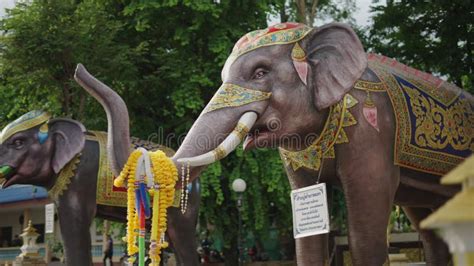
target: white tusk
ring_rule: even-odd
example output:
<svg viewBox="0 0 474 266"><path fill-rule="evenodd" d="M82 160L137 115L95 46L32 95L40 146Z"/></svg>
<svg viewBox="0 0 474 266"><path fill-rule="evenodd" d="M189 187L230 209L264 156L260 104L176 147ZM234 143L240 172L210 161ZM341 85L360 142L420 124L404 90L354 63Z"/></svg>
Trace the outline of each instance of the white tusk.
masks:
<svg viewBox="0 0 474 266"><path fill-rule="evenodd" d="M253 126L257 119L257 114L254 112L245 112L240 118L235 128L217 148L211 151L201 155L193 157L186 158L182 158L177 160L178 163L187 164L190 166L198 166L207 165L212 163L225 157L237 147L242 141L249 131Z"/></svg>

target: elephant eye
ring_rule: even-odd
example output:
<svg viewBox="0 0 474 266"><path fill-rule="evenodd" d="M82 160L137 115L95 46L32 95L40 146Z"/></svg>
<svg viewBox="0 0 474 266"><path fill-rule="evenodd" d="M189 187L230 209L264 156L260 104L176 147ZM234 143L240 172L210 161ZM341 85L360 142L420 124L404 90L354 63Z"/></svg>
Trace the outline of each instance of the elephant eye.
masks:
<svg viewBox="0 0 474 266"><path fill-rule="evenodd" d="M16 149L20 149L23 148L24 144L24 141L20 139L18 139L14 141L13 144Z"/></svg>
<svg viewBox="0 0 474 266"><path fill-rule="evenodd" d="M268 72L262 69L257 69L254 74L252 78L253 79L260 79L264 77Z"/></svg>

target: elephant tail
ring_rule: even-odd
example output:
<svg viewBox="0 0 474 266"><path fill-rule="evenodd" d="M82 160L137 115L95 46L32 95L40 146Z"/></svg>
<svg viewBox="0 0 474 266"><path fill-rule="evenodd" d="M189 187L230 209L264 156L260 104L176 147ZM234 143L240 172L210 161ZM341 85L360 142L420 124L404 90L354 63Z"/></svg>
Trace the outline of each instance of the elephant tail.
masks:
<svg viewBox="0 0 474 266"><path fill-rule="evenodd" d="M109 155L111 165L110 165L114 175L118 176L121 170L127 161L130 151L129 115L126 104L120 96L113 90L90 74L82 64L78 64L75 73L74 77L77 82L102 105L106 112L108 123L108 139L107 148Z"/></svg>

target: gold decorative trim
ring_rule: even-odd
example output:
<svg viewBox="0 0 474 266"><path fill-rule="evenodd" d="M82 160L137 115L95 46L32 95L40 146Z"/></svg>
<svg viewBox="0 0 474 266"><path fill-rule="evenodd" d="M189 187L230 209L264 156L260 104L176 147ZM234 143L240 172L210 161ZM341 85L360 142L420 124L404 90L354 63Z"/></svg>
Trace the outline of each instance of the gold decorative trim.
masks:
<svg viewBox="0 0 474 266"><path fill-rule="evenodd" d="M220 160L226 156L226 151L220 146L218 146L213 152L214 154L214 158L215 156L216 161Z"/></svg>
<svg viewBox="0 0 474 266"><path fill-rule="evenodd" d="M282 44L287 44L296 42L304 38L312 29L312 28L303 24L288 22L286 23L278 24L265 29L252 31L243 36L235 45L231 54L227 60L226 65L231 65L240 56L261 47Z"/></svg>
<svg viewBox="0 0 474 266"><path fill-rule="evenodd" d="M240 106L254 102L258 101L262 101L267 99L271 97L271 92L265 92L252 89L244 88L234 84L228 83L224 83L219 89L204 110L203 113L207 113L219 109L229 107L235 107Z"/></svg>
<svg viewBox="0 0 474 266"><path fill-rule="evenodd" d="M446 106L450 106L463 92L453 84L442 80L428 73L420 71L405 65L391 58L375 54L368 53L369 67L379 78L383 83L387 85L387 90L391 90L390 84L382 77L383 73L378 73L376 69L384 68L385 70L402 77L413 85L420 89L434 99Z"/></svg>
<svg viewBox="0 0 474 266"><path fill-rule="evenodd" d="M68 186L71 182L71 178L75 176L77 167L78 166L80 162L80 158L82 154L79 154L69 162L61 171L58 176L54 185L48 192L49 196L53 199L56 200L62 195L65 190L67 190Z"/></svg>
<svg viewBox="0 0 474 266"><path fill-rule="evenodd" d="M240 140L243 140L248 133L250 129L245 125L243 123L239 122L236 127L233 131L234 134L237 135Z"/></svg>
<svg viewBox="0 0 474 266"><path fill-rule="evenodd" d="M49 129L49 127L47 123L45 123L39 128L39 132L44 133L48 133Z"/></svg>
<svg viewBox="0 0 474 266"><path fill-rule="evenodd" d="M354 97L349 94L346 94L342 101L333 106L330 107L330 111L324 127L319 138L304 150L294 152L280 148L280 154L285 163L292 166L295 171L302 167L314 170L319 170L322 162L322 158L335 158L335 154L334 145L337 144L350 142L344 130L345 127L351 126L357 124L355 117L348 111L359 102Z"/></svg>
<svg viewBox="0 0 474 266"><path fill-rule="evenodd" d="M373 82L362 80L357 80L353 88L366 91L377 92L386 92L386 90L384 84L381 82Z"/></svg>
<svg viewBox="0 0 474 266"><path fill-rule="evenodd" d="M103 205L112 206L127 207L127 191L119 188L114 188L113 181L114 183L114 176L110 167L110 163L107 152L107 132L91 131L89 133L94 135L89 135L85 138L88 140L97 142L99 146L99 161L98 163L99 167L97 175L97 180L96 199L97 203Z"/></svg>
<svg viewBox="0 0 474 266"><path fill-rule="evenodd" d="M305 52L299 44L300 43L296 42L292 50L291 55L293 60L298 61L304 61L306 58L306 54Z"/></svg>
<svg viewBox="0 0 474 266"><path fill-rule="evenodd" d="M369 55L369 67L373 70L386 86L388 95L394 110L396 128L394 143L394 163L403 167L442 176L465 159L453 146L448 151L437 144L431 146L427 145L423 146L419 145L420 138L416 139L416 132L419 128L435 141L444 141L453 137L438 129L442 125L451 123L445 129L457 128L451 134L461 133L468 137L472 128L468 122L470 116L472 119L472 106L465 102L466 98L460 89L451 89L454 85L444 82L437 84L433 83L434 78L425 73L407 67L391 59L375 55ZM423 92L423 97L416 96L413 89ZM474 143L471 138L471 147L464 146L472 152L474 148ZM435 123L429 122L426 116L436 119ZM462 142L465 143L465 139L461 138ZM424 126L433 128L423 128ZM441 134L446 134L440 137Z"/></svg>
<svg viewBox="0 0 474 266"><path fill-rule="evenodd" d="M40 125L48 121L51 116L46 112L35 110L36 111L31 111L23 115L14 121L8 124L2 131L0 137L0 145L9 138L15 134L32 128L36 126Z"/></svg>

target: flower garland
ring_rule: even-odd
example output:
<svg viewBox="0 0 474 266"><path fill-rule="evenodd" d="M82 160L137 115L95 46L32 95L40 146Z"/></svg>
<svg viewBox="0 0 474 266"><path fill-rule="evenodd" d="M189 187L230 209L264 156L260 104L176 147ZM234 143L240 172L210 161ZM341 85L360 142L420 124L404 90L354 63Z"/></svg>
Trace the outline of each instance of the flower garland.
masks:
<svg viewBox="0 0 474 266"><path fill-rule="evenodd" d="M162 151L148 152L143 149L136 149L130 156L120 175L115 179L114 184L117 187L124 187L125 182L127 182L127 196L128 200L127 205L127 234L124 239L127 243L127 247L130 264L136 260L134 256L138 251L139 255L139 265L144 265L145 241L145 219L152 217L152 224L150 241L149 256L153 262L149 265L159 266L161 249L167 247L168 245L163 236L167 226L167 208L172 205L174 199L175 185L178 173L176 168L172 161ZM153 197L152 216L150 212L150 198Z"/></svg>

